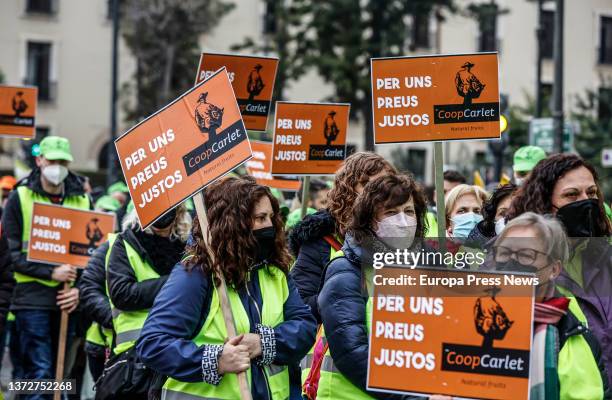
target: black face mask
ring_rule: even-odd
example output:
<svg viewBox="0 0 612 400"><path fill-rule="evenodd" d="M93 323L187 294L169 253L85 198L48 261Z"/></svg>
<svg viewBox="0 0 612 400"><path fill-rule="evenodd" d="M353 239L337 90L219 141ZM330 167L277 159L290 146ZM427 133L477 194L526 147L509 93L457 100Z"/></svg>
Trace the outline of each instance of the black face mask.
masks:
<svg viewBox="0 0 612 400"><path fill-rule="evenodd" d="M253 234L257 242L257 247L256 262L261 262L269 259L272 255L274 251L275 243L275 229L273 225L269 227L261 228L262 229L253 230Z"/></svg>
<svg viewBox="0 0 612 400"><path fill-rule="evenodd" d="M539 270L536 267L522 264L517 261L518 260L511 259L509 261L502 263L500 262L496 263L496 271L511 272L535 273Z"/></svg>
<svg viewBox="0 0 612 400"><path fill-rule="evenodd" d="M174 209L169 212L156 221L152 226L158 229L164 229L171 225L174 221L176 217L176 210Z"/></svg>
<svg viewBox="0 0 612 400"><path fill-rule="evenodd" d="M562 207L557 209L557 218L562 222L566 229L568 237L590 237L599 236L599 204L597 199L586 199L570 203Z"/></svg>

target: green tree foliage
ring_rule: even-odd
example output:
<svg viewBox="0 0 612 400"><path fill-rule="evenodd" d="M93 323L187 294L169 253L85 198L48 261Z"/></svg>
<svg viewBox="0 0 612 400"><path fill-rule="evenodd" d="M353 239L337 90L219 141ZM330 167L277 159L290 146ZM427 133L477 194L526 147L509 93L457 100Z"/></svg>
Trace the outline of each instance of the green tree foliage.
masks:
<svg viewBox="0 0 612 400"><path fill-rule="evenodd" d="M126 93L133 94L135 98L134 105L125 104L128 120L135 120L148 116L193 85L200 51L199 42L200 35L209 33L234 6L233 3L221 0L126 0L122 3L121 16L121 32L126 43L136 60L136 72L131 84L124 85L122 90Z"/></svg>
<svg viewBox="0 0 612 400"><path fill-rule="evenodd" d="M409 38L407 19L417 13L423 14L433 10L434 6L450 6L450 1L377 1L341 0L329 2L319 2L315 0L300 0L299 2L312 9L312 17L301 32L304 40L300 42L307 65L313 65L325 80L335 86L335 100L349 102L352 106L353 116L361 116L365 123L365 138L366 148L373 149L371 98L370 58L374 57L397 56L405 54Z"/></svg>
<svg viewBox="0 0 612 400"><path fill-rule="evenodd" d="M577 97L576 104L572 117L580 123L580 132L574 139L576 151L585 159L594 165L598 173L604 195L608 202L612 199L612 168L604 168L601 164L601 157L602 149L607 148L612 148L612 136L610 133L612 130L612 80L608 79L602 79L603 83L599 90L588 89L583 95Z"/></svg>
<svg viewBox="0 0 612 400"><path fill-rule="evenodd" d="M580 126L580 131L574 138L574 146L579 155L593 164L599 174L599 178L605 197L608 201L612 198L612 169L601 167L601 153L603 148L612 148L612 105L612 80L603 80L605 84L598 90L589 89L583 94L577 97L573 112L570 114L570 118L578 122ZM535 113L535 101L531 96L527 96L526 106L510 105L509 120L509 143L505 153L504 165L511 165L514 152L520 147L529 144L529 122ZM543 114L542 118L551 118L550 112L546 107Z"/></svg>
<svg viewBox="0 0 612 400"><path fill-rule="evenodd" d="M274 36L291 52L290 65L285 67L286 79L295 79L311 68L315 70L328 83L334 87L334 95L329 100L351 103L352 118L361 117L365 123L366 148L373 149L371 110L370 57L397 56L405 54L410 43L409 21L416 13L428 15L435 10L446 9L455 11L451 0L396 0L390 1L368 0L331 0L327 1L309 0L292 0L288 3L278 1L277 10L281 13L288 13L292 18L286 21L287 36ZM281 50L277 42L275 50Z"/></svg>
<svg viewBox="0 0 612 400"><path fill-rule="evenodd" d="M248 37L242 42L231 47L233 51L247 50L254 54L279 56L279 63L273 97L277 100L284 100L284 90L289 86L291 81L299 79L307 70L303 60L297 53L298 48L296 44L300 37L294 33L296 27L300 26L304 11L296 7L290 0L264 0L265 13L264 18L264 27L261 38L258 34Z"/></svg>

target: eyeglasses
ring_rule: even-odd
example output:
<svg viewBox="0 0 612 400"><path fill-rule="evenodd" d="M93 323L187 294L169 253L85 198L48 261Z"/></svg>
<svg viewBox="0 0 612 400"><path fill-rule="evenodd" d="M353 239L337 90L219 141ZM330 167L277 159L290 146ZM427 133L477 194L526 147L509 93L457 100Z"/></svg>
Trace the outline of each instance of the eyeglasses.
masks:
<svg viewBox="0 0 612 400"><path fill-rule="evenodd" d="M514 254L516 260L521 264L531 266L536 260L539 254L543 255L548 256L548 254L534 249L520 249L515 251L509 248L502 246L494 246L493 251L495 261L499 263L503 263L508 262Z"/></svg>

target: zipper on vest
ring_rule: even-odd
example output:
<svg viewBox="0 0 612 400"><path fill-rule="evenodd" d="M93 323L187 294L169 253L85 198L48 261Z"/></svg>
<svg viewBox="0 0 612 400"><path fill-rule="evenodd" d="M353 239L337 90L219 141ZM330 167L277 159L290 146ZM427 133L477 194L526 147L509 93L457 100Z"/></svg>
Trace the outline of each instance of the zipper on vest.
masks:
<svg viewBox="0 0 612 400"><path fill-rule="evenodd" d="M261 324L263 323L261 311L256 301L252 295L249 289L249 283L251 279L251 272L259 263L250 268L247 274L246 289L247 295L254 305L258 314L260 323ZM264 366L260 366L265 381L269 399L272 400L272 394L266 370ZM262 300L263 302L263 295Z"/></svg>

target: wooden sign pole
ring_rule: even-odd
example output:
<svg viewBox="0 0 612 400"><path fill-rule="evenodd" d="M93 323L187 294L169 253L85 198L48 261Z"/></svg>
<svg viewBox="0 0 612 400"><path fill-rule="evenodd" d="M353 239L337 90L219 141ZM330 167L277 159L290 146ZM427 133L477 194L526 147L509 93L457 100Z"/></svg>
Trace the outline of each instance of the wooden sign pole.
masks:
<svg viewBox="0 0 612 400"><path fill-rule="evenodd" d="M222 311L228 336L231 337L237 336L236 328L234 319L229 302L226 283L223 275L221 271L216 275L220 282L217 288L219 293L221 306ZM208 232L208 222L206 214L203 194L203 190L193 197L194 202L202 236L208 248L209 241ZM251 393L248 382L246 372L237 373L239 388L242 400L252 400ZM214 263L214 255L209 250L209 257Z"/></svg>
<svg viewBox="0 0 612 400"><path fill-rule="evenodd" d="M446 251L445 236L446 238L446 220L445 207L444 188L443 165L443 147L442 142L434 142L434 162L435 182L436 204L438 232L439 247L440 251Z"/></svg>
<svg viewBox="0 0 612 400"><path fill-rule="evenodd" d="M303 220L307 213L308 204L310 187L310 175L305 175L303 181L302 189L301 208L301 220L302 218Z"/></svg>
<svg viewBox="0 0 612 400"><path fill-rule="evenodd" d="M62 310L61 315L60 328L58 346L56 362L56 381L59 382L63 380L64 376L64 369L67 338L67 332L69 315L67 311ZM55 390L54 393L54 400L61 400L61 390ZM69 283L65 282L63 286L64 291L70 289Z"/></svg>

